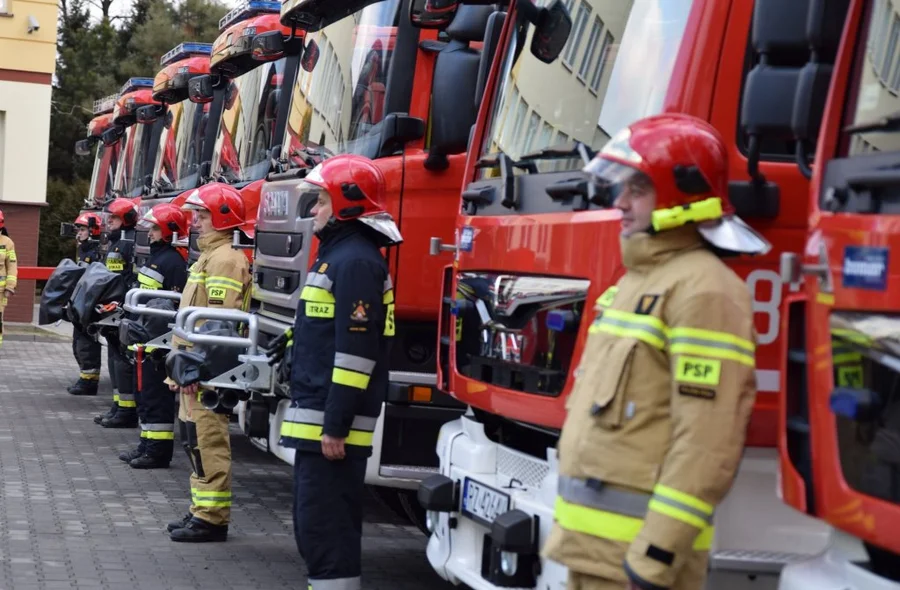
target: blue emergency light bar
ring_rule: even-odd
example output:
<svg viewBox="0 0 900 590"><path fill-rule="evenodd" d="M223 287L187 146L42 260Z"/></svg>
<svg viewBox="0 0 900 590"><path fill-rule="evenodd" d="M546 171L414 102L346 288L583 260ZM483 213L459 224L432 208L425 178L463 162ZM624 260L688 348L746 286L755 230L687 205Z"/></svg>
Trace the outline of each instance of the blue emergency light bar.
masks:
<svg viewBox="0 0 900 590"><path fill-rule="evenodd" d="M114 94L94 101L93 104L93 114L98 115L111 112L114 110L116 100L119 96Z"/></svg>
<svg viewBox="0 0 900 590"><path fill-rule="evenodd" d="M120 90L120 96L126 93L134 91L143 88L153 88L153 78L146 78L134 77L127 80Z"/></svg>
<svg viewBox="0 0 900 590"><path fill-rule="evenodd" d="M205 43L198 43L190 42L180 44L162 56L160 60L160 65L165 66L185 58L197 55L210 55L213 44Z"/></svg>
<svg viewBox="0 0 900 590"><path fill-rule="evenodd" d="M280 13L281 7L281 2L268 0L251 0L242 3L224 16L219 22L219 30L222 31L232 24L246 19L261 13Z"/></svg>

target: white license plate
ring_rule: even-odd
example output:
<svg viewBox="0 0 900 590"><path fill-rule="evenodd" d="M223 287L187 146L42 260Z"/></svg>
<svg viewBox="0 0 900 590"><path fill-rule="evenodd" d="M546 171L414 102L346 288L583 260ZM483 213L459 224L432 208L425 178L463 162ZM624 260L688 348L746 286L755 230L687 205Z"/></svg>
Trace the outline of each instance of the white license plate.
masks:
<svg viewBox="0 0 900 590"><path fill-rule="evenodd" d="M461 513L489 527L498 515L508 512L510 504L510 496L472 479L465 478L464 482L461 506Z"/></svg>

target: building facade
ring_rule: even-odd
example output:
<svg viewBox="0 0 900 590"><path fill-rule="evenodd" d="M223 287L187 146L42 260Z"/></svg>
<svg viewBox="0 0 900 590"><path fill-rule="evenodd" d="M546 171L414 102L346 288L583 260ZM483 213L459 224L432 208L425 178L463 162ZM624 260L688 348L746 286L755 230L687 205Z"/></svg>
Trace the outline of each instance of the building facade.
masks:
<svg viewBox="0 0 900 590"><path fill-rule="evenodd" d="M55 66L57 23L57 5L55 0L0 0L0 209L4 213L10 237L15 241L20 266L34 266L37 258L40 212L46 204L46 193L51 97L51 81ZM6 321L32 321L34 282L20 280L17 297L12 298L5 314Z"/></svg>

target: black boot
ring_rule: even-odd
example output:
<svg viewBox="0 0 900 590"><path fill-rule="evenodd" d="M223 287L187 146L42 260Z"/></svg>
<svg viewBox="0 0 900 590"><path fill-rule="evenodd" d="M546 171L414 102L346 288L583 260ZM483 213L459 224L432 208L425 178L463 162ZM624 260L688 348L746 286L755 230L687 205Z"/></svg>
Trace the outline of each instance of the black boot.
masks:
<svg viewBox="0 0 900 590"><path fill-rule="evenodd" d="M147 454L143 454L142 456L135 458L128 463L132 468L139 469L151 469L168 468L171 462L163 458Z"/></svg>
<svg viewBox="0 0 900 590"><path fill-rule="evenodd" d="M115 402L113 402L112 406L106 413L95 416L93 420L95 424L101 424L103 420L108 420L113 418L116 414L118 410L118 404Z"/></svg>
<svg viewBox="0 0 900 590"><path fill-rule="evenodd" d="M129 463L133 460L143 455L146 449L145 439L142 439L138 446L128 451L125 451L119 454L119 459L124 462Z"/></svg>
<svg viewBox="0 0 900 590"><path fill-rule="evenodd" d="M75 384L67 389L68 393L77 396L93 396L97 395L98 389L98 380L90 380L79 378Z"/></svg>
<svg viewBox="0 0 900 590"><path fill-rule="evenodd" d="M177 542L222 542L227 541L228 525L213 525L197 518L191 518L184 527L173 530L170 534L171 540Z"/></svg>
<svg viewBox="0 0 900 590"><path fill-rule="evenodd" d="M138 417L135 408L125 408L119 407L118 410L112 418L101 420L101 425L105 428L134 428L138 426Z"/></svg>
<svg viewBox="0 0 900 590"><path fill-rule="evenodd" d="M166 530L170 533L177 529L184 528L187 524L192 518L192 514L188 513L188 514L178 520L172 521L168 523Z"/></svg>

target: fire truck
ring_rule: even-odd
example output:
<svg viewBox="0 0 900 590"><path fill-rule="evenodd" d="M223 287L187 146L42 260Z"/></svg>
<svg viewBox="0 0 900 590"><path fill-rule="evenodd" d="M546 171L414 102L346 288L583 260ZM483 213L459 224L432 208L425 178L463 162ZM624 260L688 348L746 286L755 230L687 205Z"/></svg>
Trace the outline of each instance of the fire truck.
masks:
<svg viewBox="0 0 900 590"><path fill-rule="evenodd" d="M76 155L83 156L89 155L94 143L98 145L95 156L94 165L89 193L85 200L85 205L92 207L98 205L106 200L107 195L113 183L119 152L119 145L105 146L101 141L102 134L113 126L113 112L117 95L111 95L104 98L95 100L93 104L93 119L87 124L87 137L77 142L75 148Z"/></svg>
<svg viewBox="0 0 900 590"><path fill-rule="evenodd" d="M900 48L896 44L900 5L895 1L853 0L833 74L825 115L815 154L810 195L811 222L805 248L782 254L782 279L804 287L791 298L796 310L787 329L789 358L794 365L796 387L787 390L782 409L786 433L781 445L782 494L786 502L833 527L828 548L813 559L784 568L780 585L781 590L897 590L900 586L900 399L897 388L900 371L900 320L897 315L900 298L900 230L898 200L900 180L895 161L900 150L900 104L897 93L900 76Z"/></svg>
<svg viewBox="0 0 900 590"><path fill-rule="evenodd" d="M155 154L163 127L161 120L154 123L141 123L138 119L138 111L143 107L151 105L158 106L159 102L152 97L153 80L149 78L140 78L134 77L125 82L120 90L113 114L113 126L103 133L102 140L107 147L121 141L119 162L117 166L113 189L114 196L135 199L149 193L149 180L153 171Z"/></svg>
<svg viewBox="0 0 900 590"><path fill-rule="evenodd" d="M115 176L120 147L118 143L108 146L101 142L102 134L113 126L113 112L118 95L111 95L94 101L92 108L94 116L87 126L87 137L75 143L75 153L79 156L86 156L90 155L92 147L97 144L91 181L88 194L84 200L83 207L79 214L87 212L98 212L110 195ZM70 222L62 222L60 228L60 237L74 238L76 234L74 224Z"/></svg>
<svg viewBox="0 0 900 590"><path fill-rule="evenodd" d="M456 234L449 243L435 238L432 251L445 259L439 328L438 385L469 406L465 416L443 426L437 445L441 473L423 482L418 499L428 511L428 559L442 578L474 588L565 588L566 568L538 556L552 525L557 471L556 443L566 414L566 402L598 297L623 274L619 251L619 213L594 200L581 169L614 134L638 119L660 112L685 112L712 122L728 144L730 171L729 197L739 214L773 243L773 252L765 256L732 258L728 264L744 279L753 298L757 336L757 396L743 459L731 491L715 513L716 532L710 556L709 588L773 587L783 566L816 554L828 543L828 527L783 504L778 497L778 444L786 425L779 419L780 401L792 386L785 324L798 313L787 304L794 287L781 281L777 253L803 247L808 221L809 164L848 2L815 0L809 2L693 0L655 1L556 0L539 5L517 0L510 6L469 149Z"/></svg>
<svg viewBox="0 0 900 590"><path fill-rule="evenodd" d="M159 120L162 125L149 192L142 200L140 210L141 217L154 206L161 203L184 201L188 191L200 185L209 174L209 167L223 101L221 93L212 103L197 104L188 100L188 83L192 78L209 73L209 55L213 45L204 43L181 43L160 58L161 69L153 81L152 98L161 103L142 106L136 116L141 124L154 124ZM147 229L138 228L136 232L135 265L139 269L149 256L150 249ZM179 236L186 240L189 236Z"/></svg>
<svg viewBox="0 0 900 590"><path fill-rule="evenodd" d="M248 221L236 234L235 246L244 249L251 260L260 189L266 176L272 168L272 151L282 134L286 117L286 102L281 99L283 85L291 83L298 58L286 57L267 62L257 61L252 54L253 41L259 35L274 31L289 32L279 24L278 13L281 5L277 2L255 0L242 3L223 17L219 22L220 34L212 46L209 64L210 74L196 77L189 82L190 101L201 104L221 102L221 114L212 147L212 157L205 180L229 183L239 190L244 200ZM190 260L195 260L200 255L196 245L197 234L192 230L190 245Z"/></svg>
<svg viewBox="0 0 900 590"><path fill-rule="evenodd" d="M257 311L259 344L264 344L291 327L308 267L315 258L316 246L310 212L317 194L298 188L304 175L317 163L336 154L350 153L368 156L383 170L387 185L387 207L403 233L404 243L387 251L395 292L396 335L391 362L388 399L377 425L366 480L376 497L424 527L424 513L414 499L419 481L438 470L433 445L442 424L461 415L463 406L435 387L437 324L442 263L427 256L431 236L452 237L466 148L493 50L489 42L501 25L489 7L465 7L444 31L415 29L408 20L409 1L341 2L290 1L281 5L281 21L291 33L259 35L253 54L259 59L294 55L294 73L288 67L290 104L276 169L263 185L257 232L252 298ZM256 445L293 464L294 451L278 445L282 420L289 403L289 388L260 361L245 384L254 395L239 407L240 423ZM302 30L303 43L294 42Z"/></svg>

